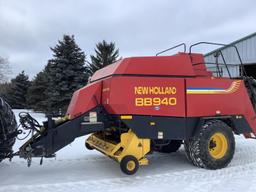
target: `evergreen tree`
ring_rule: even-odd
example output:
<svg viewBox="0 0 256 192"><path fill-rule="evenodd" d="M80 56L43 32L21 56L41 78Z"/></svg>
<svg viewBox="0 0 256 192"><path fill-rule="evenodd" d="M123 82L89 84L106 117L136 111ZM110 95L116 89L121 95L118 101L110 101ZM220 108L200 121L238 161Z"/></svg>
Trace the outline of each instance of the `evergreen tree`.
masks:
<svg viewBox="0 0 256 192"><path fill-rule="evenodd" d="M85 85L87 82L88 77L85 71L85 55L83 51L79 48L75 41L74 36L64 35L63 40L59 41L57 45L53 48L50 49L53 51L53 59L49 60L48 63L47 75L48 77L48 87L46 91L47 93L48 112L57 112L61 111L63 113L65 112L72 96L73 92Z"/></svg>
<svg viewBox="0 0 256 192"><path fill-rule="evenodd" d="M31 85L28 89L27 97L28 105L28 106L36 111L46 111L47 107L47 99L46 90L48 86L48 82L46 69L41 72L39 72L31 83Z"/></svg>
<svg viewBox="0 0 256 192"><path fill-rule="evenodd" d="M16 76L16 78L12 79L11 82L10 90L6 95L7 103L8 101L12 108L20 109L27 108L27 96L26 98L28 88L30 85L29 77L22 71L21 73Z"/></svg>
<svg viewBox="0 0 256 192"><path fill-rule="evenodd" d="M96 71L104 67L117 61L119 56L119 49L116 49L115 47L115 43L112 42L108 43L104 40L103 41L96 44L95 54L96 54L95 56L91 55L91 62L87 67L87 71L89 75L91 75Z"/></svg>
<svg viewBox="0 0 256 192"><path fill-rule="evenodd" d="M11 92L11 90L12 84L9 82L4 82L6 83L1 83L0 86L0 97L4 98L4 100L8 101L8 98Z"/></svg>

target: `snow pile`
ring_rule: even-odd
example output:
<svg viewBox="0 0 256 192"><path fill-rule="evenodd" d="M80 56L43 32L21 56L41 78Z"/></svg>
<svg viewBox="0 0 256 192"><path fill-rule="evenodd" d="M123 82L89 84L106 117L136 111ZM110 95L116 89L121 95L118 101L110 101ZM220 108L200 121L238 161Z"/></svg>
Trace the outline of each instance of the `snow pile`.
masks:
<svg viewBox="0 0 256 192"><path fill-rule="evenodd" d="M71 145L66 147L57 153L56 159L45 159L42 166L39 165L39 159L34 158L30 168L27 167L25 159L14 158L12 162L6 160L0 163L0 192L10 192L14 191L25 192L68 191L82 192L87 191L136 191L140 192L145 191L149 192L162 191L219 191L217 192L226 191L255 191L254 183L256 183L256 141L252 140L247 140L240 136L236 136L236 150L234 158L230 165L224 169L214 171L197 168L188 163L185 156L183 147L179 152L172 154L165 154L155 153L149 157L150 162L150 166L141 167L137 174L133 176L127 176L122 174L117 163L96 151L87 151L84 146L85 137L78 138ZM39 122L45 120L44 115L39 113L31 113ZM16 150L23 142L17 141L15 146ZM18 114L18 109L14 112Z"/></svg>

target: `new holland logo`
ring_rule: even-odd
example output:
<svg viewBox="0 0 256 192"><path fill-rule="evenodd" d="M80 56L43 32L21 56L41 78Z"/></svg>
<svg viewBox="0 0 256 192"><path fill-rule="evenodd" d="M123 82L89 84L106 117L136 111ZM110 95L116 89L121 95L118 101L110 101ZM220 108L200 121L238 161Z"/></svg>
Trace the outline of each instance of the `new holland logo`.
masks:
<svg viewBox="0 0 256 192"><path fill-rule="evenodd" d="M230 94L236 92L238 90L241 83L241 80L237 80L237 81L232 82L230 86L226 89L220 88L216 88L200 87L191 87L187 88L186 92L188 93L186 94Z"/></svg>

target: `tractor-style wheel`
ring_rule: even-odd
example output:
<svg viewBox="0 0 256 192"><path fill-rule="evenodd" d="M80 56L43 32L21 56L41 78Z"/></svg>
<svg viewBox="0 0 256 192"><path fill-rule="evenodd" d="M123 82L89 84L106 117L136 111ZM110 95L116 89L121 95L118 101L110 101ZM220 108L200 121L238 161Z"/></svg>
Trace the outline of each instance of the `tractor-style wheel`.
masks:
<svg viewBox="0 0 256 192"><path fill-rule="evenodd" d="M85 147L89 150L93 150L94 149L91 145L86 142L85 145Z"/></svg>
<svg viewBox="0 0 256 192"><path fill-rule="evenodd" d="M170 153L178 151L181 146L182 142L181 140L171 140L169 144L162 146L159 150L159 152L166 153Z"/></svg>
<svg viewBox="0 0 256 192"><path fill-rule="evenodd" d="M7 157L12 153L12 148L15 142L16 134L15 134L17 130L17 125L14 113L12 111L10 106L1 98L0 99L0 162Z"/></svg>
<svg viewBox="0 0 256 192"><path fill-rule="evenodd" d="M203 168L212 169L218 169L226 167L231 161L233 157L235 149L235 141L233 133L231 128L226 124L222 121L218 120L212 120L205 123L201 128L199 135L196 139L192 139L185 142L185 150L187 158L191 162L196 166Z"/></svg>
<svg viewBox="0 0 256 192"><path fill-rule="evenodd" d="M187 158L190 163L194 164L191 157L190 147L189 147L191 142L189 141L191 140L185 140L184 143L185 154Z"/></svg>
<svg viewBox="0 0 256 192"><path fill-rule="evenodd" d="M129 155L124 157L123 158L120 163L120 167L123 173L127 174L128 175L132 175L136 173L139 167L139 163L137 159L133 156Z"/></svg>

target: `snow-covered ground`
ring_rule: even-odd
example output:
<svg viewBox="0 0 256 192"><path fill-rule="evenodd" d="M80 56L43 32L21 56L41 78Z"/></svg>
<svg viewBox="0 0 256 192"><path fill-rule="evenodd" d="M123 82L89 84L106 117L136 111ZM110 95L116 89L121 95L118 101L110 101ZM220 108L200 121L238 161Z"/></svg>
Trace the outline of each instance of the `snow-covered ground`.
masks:
<svg viewBox="0 0 256 192"><path fill-rule="evenodd" d="M71 145L66 147L57 153L56 159L44 159L43 165L39 166L39 159L33 159L32 166L28 168L24 159L14 158L12 162L6 160L0 163L0 192L10 192L14 191L23 192L28 192L65 191L69 192L73 191L78 192L92 191L96 192L101 191L136 191L140 192L147 191L147 192L154 191L193 191L197 192L202 191L216 191L220 192L233 191L249 191L253 192L256 190L254 185L256 182L256 140L247 140L240 136L236 136L236 150L234 158L232 162L227 168L214 171L196 168L186 161L183 147L179 152L172 154L165 154L155 153L149 157L150 162L150 166L141 167L135 176L127 176L122 174L117 163L107 157L96 151L89 151L85 149L84 144L85 137L78 138ZM40 122L45 119L44 114L35 113L31 114ZM16 150L22 143L18 140L15 145ZM14 112L18 114L18 109Z"/></svg>

